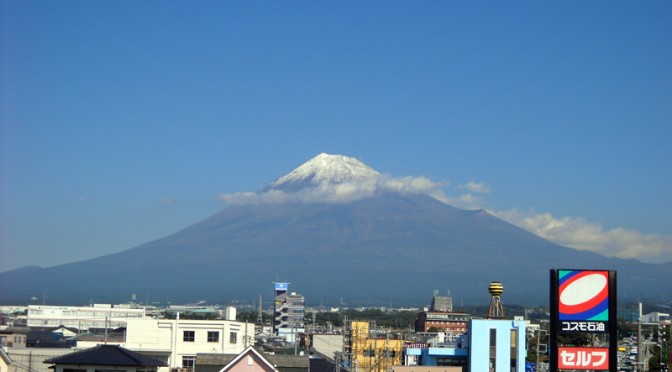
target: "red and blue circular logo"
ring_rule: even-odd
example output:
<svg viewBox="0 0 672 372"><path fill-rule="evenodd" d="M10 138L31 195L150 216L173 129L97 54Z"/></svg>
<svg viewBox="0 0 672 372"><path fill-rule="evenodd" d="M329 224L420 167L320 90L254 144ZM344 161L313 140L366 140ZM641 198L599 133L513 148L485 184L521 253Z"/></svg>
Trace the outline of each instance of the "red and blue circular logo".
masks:
<svg viewBox="0 0 672 372"><path fill-rule="evenodd" d="M559 270L559 320L608 321L609 295L609 276L607 271L583 271Z"/></svg>

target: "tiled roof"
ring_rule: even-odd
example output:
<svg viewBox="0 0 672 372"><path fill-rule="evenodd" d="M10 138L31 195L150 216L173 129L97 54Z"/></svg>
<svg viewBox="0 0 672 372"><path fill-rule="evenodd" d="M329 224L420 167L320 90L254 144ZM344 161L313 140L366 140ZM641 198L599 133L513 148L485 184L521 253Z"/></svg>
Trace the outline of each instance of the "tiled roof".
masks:
<svg viewBox="0 0 672 372"><path fill-rule="evenodd" d="M30 328L26 327L7 327L7 328L0 330L0 334L27 334L30 330Z"/></svg>
<svg viewBox="0 0 672 372"><path fill-rule="evenodd" d="M274 355L266 354L255 348L256 352L277 369L282 370L288 368L298 368L308 370L309 366L309 356L281 355L278 354ZM217 370L221 370L225 366L242 354L222 354L198 353L196 359L196 366L198 370L202 369L206 366L211 367L216 367ZM243 353L249 352L247 348Z"/></svg>
<svg viewBox="0 0 672 372"><path fill-rule="evenodd" d="M309 357L307 356L283 355L264 355L265 358L275 366L278 368L304 368L308 369L309 365Z"/></svg>
<svg viewBox="0 0 672 372"><path fill-rule="evenodd" d="M161 361L155 359L121 347L116 345L98 345L98 346L57 357L45 360L44 363L57 364L97 365L116 366L130 366L155 367L167 366L167 364Z"/></svg>

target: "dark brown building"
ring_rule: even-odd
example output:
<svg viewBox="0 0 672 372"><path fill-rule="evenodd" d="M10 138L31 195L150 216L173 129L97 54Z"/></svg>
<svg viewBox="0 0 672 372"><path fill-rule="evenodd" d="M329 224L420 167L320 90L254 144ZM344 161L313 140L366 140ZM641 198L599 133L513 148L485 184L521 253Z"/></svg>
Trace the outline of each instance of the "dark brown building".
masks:
<svg viewBox="0 0 672 372"><path fill-rule="evenodd" d="M454 312L442 312L424 311L419 314L415 324L415 332L437 332L441 331L445 332L462 334L467 331L467 324L470 316L466 313Z"/></svg>

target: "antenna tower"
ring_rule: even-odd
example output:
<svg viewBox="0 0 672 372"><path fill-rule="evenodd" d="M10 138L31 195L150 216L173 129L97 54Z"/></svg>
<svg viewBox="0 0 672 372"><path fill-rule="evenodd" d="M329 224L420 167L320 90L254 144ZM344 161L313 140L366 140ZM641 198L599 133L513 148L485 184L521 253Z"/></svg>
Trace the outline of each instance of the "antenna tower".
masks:
<svg viewBox="0 0 672 372"><path fill-rule="evenodd" d="M257 319L257 323L263 325L263 319L262 300L262 296L263 295L259 294L259 301Z"/></svg>
<svg viewBox="0 0 672 372"><path fill-rule="evenodd" d="M503 306L501 300L501 296L504 290L503 284L499 282L491 282L488 288L488 290L492 297L491 298L488 314L488 319L504 319L504 311Z"/></svg>

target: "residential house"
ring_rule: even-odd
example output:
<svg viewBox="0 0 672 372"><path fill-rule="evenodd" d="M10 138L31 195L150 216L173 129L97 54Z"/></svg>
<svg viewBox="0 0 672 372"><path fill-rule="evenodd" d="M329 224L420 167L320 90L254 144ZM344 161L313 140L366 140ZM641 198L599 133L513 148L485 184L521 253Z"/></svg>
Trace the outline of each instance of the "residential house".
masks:
<svg viewBox="0 0 672 372"><path fill-rule="evenodd" d="M51 364L53 368L54 372L89 372L112 371L139 372L157 372L158 368L167 366L166 363L121 347L116 345L98 345L98 346L45 360L44 363Z"/></svg>
<svg viewBox="0 0 672 372"><path fill-rule="evenodd" d="M33 348L69 348L75 346L76 342L72 338L77 335L77 329L63 326L57 326L55 327L29 327L29 331L27 332L26 347Z"/></svg>
<svg viewBox="0 0 672 372"><path fill-rule="evenodd" d="M0 346L7 348L25 348L26 346L29 329L28 327L7 327L7 328L0 330Z"/></svg>
<svg viewBox="0 0 672 372"><path fill-rule="evenodd" d="M308 355L286 355L276 354L272 355L263 353L253 346L249 346L239 354L197 354L196 359L196 371L201 372L309 372L310 362Z"/></svg>
<svg viewBox="0 0 672 372"><path fill-rule="evenodd" d="M225 320L196 320L174 319L129 319L127 323L126 340L123 346L135 351L167 362L170 368L184 368L188 370L194 369L197 353L238 354L254 342L254 325L242 322Z"/></svg>

